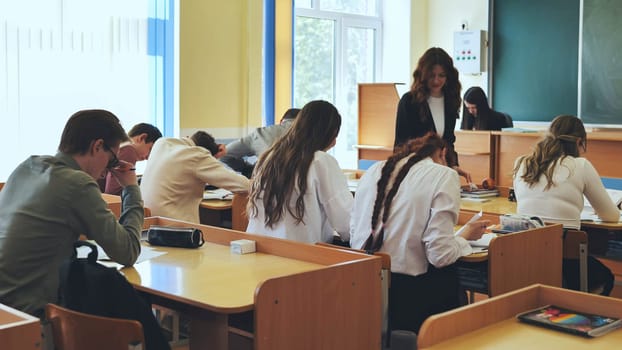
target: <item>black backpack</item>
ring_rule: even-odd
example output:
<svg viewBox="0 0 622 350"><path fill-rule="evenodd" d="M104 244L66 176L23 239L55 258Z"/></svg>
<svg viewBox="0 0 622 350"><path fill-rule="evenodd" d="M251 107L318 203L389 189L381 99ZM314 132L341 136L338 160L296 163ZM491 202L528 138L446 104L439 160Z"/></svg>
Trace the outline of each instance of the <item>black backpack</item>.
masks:
<svg viewBox="0 0 622 350"><path fill-rule="evenodd" d="M158 323L153 314L150 306L117 269L107 267L96 262L98 255L96 246L86 241L78 241L74 244L75 248L83 246L89 247L91 251L86 258L78 258L75 250L72 257L61 265L60 272L59 299L59 305L72 310L99 316L136 320L142 324L145 337L146 349L151 350L170 349L168 342L164 336Z"/></svg>

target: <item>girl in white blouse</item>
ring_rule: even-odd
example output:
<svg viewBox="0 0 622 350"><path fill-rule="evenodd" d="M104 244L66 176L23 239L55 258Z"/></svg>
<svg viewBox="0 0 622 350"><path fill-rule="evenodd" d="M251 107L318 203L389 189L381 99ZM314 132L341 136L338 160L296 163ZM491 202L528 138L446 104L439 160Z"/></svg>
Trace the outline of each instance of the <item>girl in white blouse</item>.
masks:
<svg viewBox="0 0 622 350"><path fill-rule="evenodd" d="M544 221L560 223L567 229L580 229L580 214L584 206L584 195L590 203L599 217L604 221L618 222L620 216L620 212L607 193L598 174L592 164L587 159L580 157L580 149L585 150L587 145L586 132L582 121L575 116L561 115L553 120L545 137L536 144L532 153L518 158L515 165L513 185L517 201L517 213L541 217ZM613 286L613 276L608 268L593 257L588 258L588 290L608 296ZM578 260L565 259L563 265L564 287L579 290Z"/></svg>
<svg viewBox="0 0 622 350"><path fill-rule="evenodd" d="M248 207L249 221L247 232L310 243L321 242L332 242L335 231L344 242L349 240L349 222L353 199L347 185L347 181L336 160L325 152L335 145L341 122L341 118L336 108L327 101L311 101L304 106L290 129L261 156L256 165L251 180L251 188Z"/></svg>
<svg viewBox="0 0 622 350"><path fill-rule="evenodd" d="M445 144L439 136L433 134L419 139L411 140L400 148L387 161L374 164L361 178L357 188L351 222L351 246L354 248L388 253L391 257L391 286L389 294L389 320L391 328L418 331L423 321L430 315L448 310L460 305L458 278L453 264L462 256L470 254L472 250L467 241L480 238L490 221L482 220L469 224L460 235L455 235L453 229L457 223L460 204L460 183L458 173L446 165Z"/></svg>

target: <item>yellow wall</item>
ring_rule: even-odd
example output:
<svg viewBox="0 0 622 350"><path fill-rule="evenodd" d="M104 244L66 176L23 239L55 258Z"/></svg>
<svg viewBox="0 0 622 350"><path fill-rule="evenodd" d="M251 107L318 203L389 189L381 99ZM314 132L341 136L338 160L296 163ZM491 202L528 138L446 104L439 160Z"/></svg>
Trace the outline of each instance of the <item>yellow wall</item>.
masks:
<svg viewBox="0 0 622 350"><path fill-rule="evenodd" d="M187 135L198 129L206 129L218 138L234 138L246 134L249 128L260 126L263 119L262 92L263 4L263 0L184 0L180 6L180 125L181 135ZM487 30L488 0L411 0L410 59L412 72L421 54L431 46L439 46L451 53L453 44L453 31L458 30L461 20L467 20L471 30ZM275 111L282 111L291 107L292 55L292 0L276 0L275 47ZM487 73L477 76L463 76L463 87L478 85L486 88ZM411 75L403 78L410 85Z"/></svg>
<svg viewBox="0 0 622 350"><path fill-rule="evenodd" d="M259 0L186 0L180 3L180 94L179 106L181 135L187 135L197 129L206 129L219 138L239 137L245 132L247 125L261 125L262 111L261 101L262 87L261 77L262 65L262 38L263 2Z"/></svg>

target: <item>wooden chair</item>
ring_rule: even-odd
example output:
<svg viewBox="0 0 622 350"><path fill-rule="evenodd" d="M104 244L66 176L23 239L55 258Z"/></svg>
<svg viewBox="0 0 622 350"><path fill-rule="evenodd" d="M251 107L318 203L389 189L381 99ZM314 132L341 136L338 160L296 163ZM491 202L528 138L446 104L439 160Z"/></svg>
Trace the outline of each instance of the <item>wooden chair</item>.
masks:
<svg viewBox="0 0 622 350"><path fill-rule="evenodd" d="M248 194L242 193L235 193L232 200L232 229L235 230L245 232L247 228L248 224L248 217L246 209L248 201Z"/></svg>
<svg viewBox="0 0 622 350"><path fill-rule="evenodd" d="M46 317L51 325L51 332L55 350L80 350L84 349L97 350L138 350L143 349L144 337L142 325L138 321L96 316L70 310L54 304L47 304L45 309Z"/></svg>
<svg viewBox="0 0 622 350"><path fill-rule="evenodd" d="M588 273L587 269L588 247L588 238L585 231L571 230L567 230L564 236L563 245L563 258L568 259L579 259L579 286L581 291L586 292L588 291Z"/></svg>

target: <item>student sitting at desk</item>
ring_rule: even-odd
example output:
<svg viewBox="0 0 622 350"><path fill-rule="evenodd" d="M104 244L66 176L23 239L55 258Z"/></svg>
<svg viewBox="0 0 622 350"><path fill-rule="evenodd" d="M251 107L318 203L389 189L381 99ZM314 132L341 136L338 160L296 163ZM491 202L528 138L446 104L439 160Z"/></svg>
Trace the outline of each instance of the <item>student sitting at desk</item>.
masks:
<svg viewBox="0 0 622 350"><path fill-rule="evenodd" d="M142 161L148 159L151 151L156 140L162 137L160 130L156 127L150 124L144 123L139 123L132 128L128 133L130 141L121 145L118 156L119 160L120 160L130 163L134 168L137 161ZM116 195L120 195L122 191L122 187L110 172L106 177L104 193Z"/></svg>
<svg viewBox="0 0 622 350"><path fill-rule="evenodd" d="M224 152L224 146L216 144L213 137L206 132L198 131L189 138L161 138L155 143L141 181L141 188L146 206L150 208L153 215L199 223L199 208L206 184L216 186L233 192L246 193L249 187L249 179L225 167L218 159Z"/></svg>
<svg viewBox="0 0 622 350"><path fill-rule="evenodd" d="M341 116L333 105L325 101L313 101L306 104L288 132L260 157L254 171L249 198L249 223L247 232L304 242L332 242L335 230L344 242L349 240L349 221L353 198L348 188L346 179L336 160L325 151L334 147L341 123Z"/></svg>
<svg viewBox="0 0 622 350"><path fill-rule="evenodd" d="M604 221L617 222L620 216L620 212L607 193L596 170L587 159L580 157L580 149L586 150L587 144L586 133L582 121L575 116L561 115L553 120L544 139L537 143L532 153L518 158L515 164L513 185L517 201L517 213L540 217L547 222L561 223L567 229L580 229L580 214L584 206L584 195L590 203L599 217ZM590 255L588 259L588 289L593 292L602 289L600 294L609 295L613 286L614 277L609 269ZM579 290L578 260L564 260L563 269L565 287Z"/></svg>
<svg viewBox="0 0 622 350"><path fill-rule="evenodd" d="M241 138L226 145L226 154L220 158L220 161L226 164L232 169L243 174L249 178L255 165L250 163L245 159L250 157L259 156L263 153L279 138L288 130L294 121L300 110L297 108L290 108L284 114L279 124L257 128L246 136Z"/></svg>
<svg viewBox="0 0 622 350"><path fill-rule="evenodd" d="M513 123L511 117L508 115L494 110L489 106L487 98L482 88L478 87L471 87L464 93L463 114L461 125L461 130L500 130L506 127L512 127Z"/></svg>
<svg viewBox="0 0 622 350"><path fill-rule="evenodd" d="M126 266L133 265L141 252L140 237L144 215L142 200L135 173L129 164L118 160L119 144L129 139L117 117L110 112L103 110L84 110L73 114L65 124L56 156L32 156L19 165L10 176L0 194L0 302L40 318L44 318L44 308L47 303L58 303L60 278L59 271L62 263L71 257L75 250L73 244L83 234L97 242L111 259ZM122 187L122 215L118 221L103 199L98 185L95 180L102 177L110 171ZM151 328L143 323L147 349L170 349L159 327Z"/></svg>
<svg viewBox="0 0 622 350"><path fill-rule="evenodd" d="M457 223L460 206L460 184L457 172L446 166L446 146L442 139L435 134L410 141L398 149L388 160L374 164L361 178L355 196L351 222L351 247L360 249L385 252L391 255L391 287L389 293L389 324L392 329L412 330L417 333L421 325L428 316L460 306L460 288L454 263L461 257L472 253L472 249L467 240L479 239L489 224L489 220L480 220L468 224L459 235L455 235L453 229Z"/></svg>

